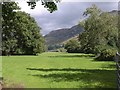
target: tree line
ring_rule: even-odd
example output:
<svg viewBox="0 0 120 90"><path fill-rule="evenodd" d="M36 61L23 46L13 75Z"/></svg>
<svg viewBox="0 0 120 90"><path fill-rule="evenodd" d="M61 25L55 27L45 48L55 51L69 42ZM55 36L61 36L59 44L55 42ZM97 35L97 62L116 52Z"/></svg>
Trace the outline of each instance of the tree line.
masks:
<svg viewBox="0 0 120 90"><path fill-rule="evenodd" d="M71 40L64 45L64 48L68 51L66 52L75 53L90 53L95 54L98 56L97 59L101 59L101 60L105 59L112 60L115 55L115 54L119 47L118 38L118 18L117 14L113 14L106 12L101 11L98 7L94 5L91 7L86 9L86 10L83 15L88 17L86 19L79 23L83 28L84 26L84 32L80 34L79 35L78 40ZM2 19L1 17L2 23L2 54L5 55L27 54L32 55L36 55L36 54L44 52L46 48L45 45L45 41L41 34L40 33L41 28L39 27L33 17L32 17L28 14L24 12L20 11L20 7L14 2L3 2L2 5ZM55 6L53 11L55 10L56 6ZM47 7L45 8L49 8L51 7Z"/></svg>
<svg viewBox="0 0 120 90"><path fill-rule="evenodd" d="M89 53L96 54L98 56L97 59L102 60L113 60L113 58L115 55L119 47L118 44L118 15L116 14L112 14L108 12L104 12L99 9L96 5L92 5L92 7L86 9L86 10L83 15L86 16L88 16L88 18L81 22L79 24L84 27L84 32L79 35L78 40L74 41L76 40L70 40L65 46L65 50L66 48L68 52L76 52Z"/></svg>

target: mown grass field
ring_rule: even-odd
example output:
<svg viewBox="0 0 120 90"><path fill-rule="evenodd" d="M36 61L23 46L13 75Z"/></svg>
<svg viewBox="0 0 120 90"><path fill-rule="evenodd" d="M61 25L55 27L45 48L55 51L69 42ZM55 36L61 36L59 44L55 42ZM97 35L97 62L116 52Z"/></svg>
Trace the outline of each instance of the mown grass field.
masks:
<svg viewBox="0 0 120 90"><path fill-rule="evenodd" d="M3 74L4 80L6 84L9 87L13 85L13 86L29 88L116 88L116 81L115 66L115 62L113 62L95 61L93 55L83 54L73 54L63 53L47 52L49 53L45 53L38 55L40 56L4 56L2 57L3 69Z"/></svg>

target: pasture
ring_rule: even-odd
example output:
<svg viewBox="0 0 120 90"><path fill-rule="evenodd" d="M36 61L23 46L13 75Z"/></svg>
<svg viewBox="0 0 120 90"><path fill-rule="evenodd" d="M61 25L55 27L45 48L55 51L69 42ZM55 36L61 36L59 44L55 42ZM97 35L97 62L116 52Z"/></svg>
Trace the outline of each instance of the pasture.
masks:
<svg viewBox="0 0 120 90"><path fill-rule="evenodd" d="M94 55L90 54L73 54L65 53L49 52L45 52L47 53L43 53L37 56L3 56L2 59L3 73L4 81L6 85L6 87L16 87L35 88L116 88L116 79L115 66L115 62L109 61L95 61L94 58L95 58Z"/></svg>

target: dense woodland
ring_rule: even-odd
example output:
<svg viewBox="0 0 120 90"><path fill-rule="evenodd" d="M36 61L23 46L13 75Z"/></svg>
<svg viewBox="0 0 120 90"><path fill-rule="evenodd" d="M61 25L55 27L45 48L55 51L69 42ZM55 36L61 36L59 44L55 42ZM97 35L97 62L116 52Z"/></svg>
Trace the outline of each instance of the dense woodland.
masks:
<svg viewBox="0 0 120 90"><path fill-rule="evenodd" d="M117 53L119 43L118 42L118 14L112 14L108 12L104 12L100 10L97 6L94 5L89 8L87 8L83 15L88 18L79 23L84 29L84 31L83 32L79 34L79 36L78 40L70 40L64 45L63 45L67 52L72 53L90 53L95 54L97 55L97 59L104 60L112 60L115 55L116 51ZM2 11L2 26L3 30L2 35L2 54L5 55L17 55L19 54L24 55L22 54L31 55L35 55L39 53L41 53L45 51L45 41L41 34L40 33L41 28L38 26L34 18L32 17L28 14L24 12L20 11L20 9L16 2L12 2L4 2L2 5L3 10ZM51 12L55 10L50 11ZM30 5L32 4L27 4Z"/></svg>

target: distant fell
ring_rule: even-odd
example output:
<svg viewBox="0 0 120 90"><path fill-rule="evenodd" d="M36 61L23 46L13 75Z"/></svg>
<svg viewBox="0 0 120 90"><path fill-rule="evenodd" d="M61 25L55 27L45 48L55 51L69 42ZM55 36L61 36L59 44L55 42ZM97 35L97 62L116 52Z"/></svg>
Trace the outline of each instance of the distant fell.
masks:
<svg viewBox="0 0 120 90"><path fill-rule="evenodd" d="M61 29L52 31L51 32L44 36L46 41L46 43L49 47L49 45L54 45L59 44L66 41L67 40L73 37L74 37L79 34L83 32L84 29L82 29L84 28L79 25L76 25L70 28Z"/></svg>

